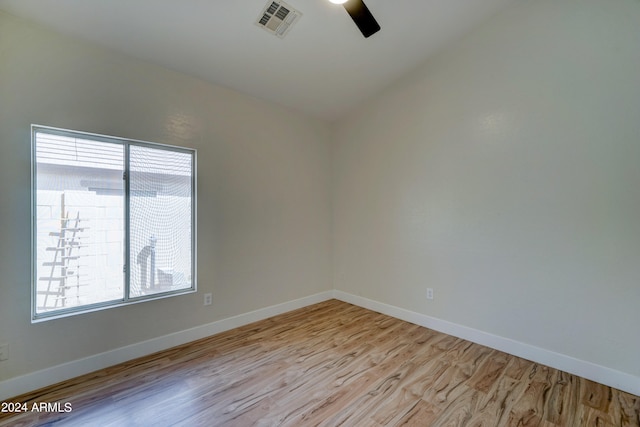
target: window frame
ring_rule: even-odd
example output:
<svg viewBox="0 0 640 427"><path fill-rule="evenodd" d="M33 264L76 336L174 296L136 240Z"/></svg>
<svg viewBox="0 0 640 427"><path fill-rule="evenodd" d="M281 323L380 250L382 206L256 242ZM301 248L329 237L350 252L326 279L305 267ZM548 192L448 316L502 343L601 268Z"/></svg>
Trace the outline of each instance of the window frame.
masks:
<svg viewBox="0 0 640 427"><path fill-rule="evenodd" d="M183 295L197 292L197 149L120 137L67 129L31 124L31 155L30 159L31 167L31 248L31 322L35 323L113 308ZM37 210L38 206L37 153L36 145L38 132L59 136L79 138L93 141L117 144L123 146L124 163L123 226L124 230L123 239L124 254L122 299L113 300L59 309L41 313L37 313L38 295L38 253L38 219ZM192 157L191 181L191 287L137 296L131 296L131 258L130 247L131 235L130 219L131 215L130 208L130 146L147 147L162 150L188 154Z"/></svg>

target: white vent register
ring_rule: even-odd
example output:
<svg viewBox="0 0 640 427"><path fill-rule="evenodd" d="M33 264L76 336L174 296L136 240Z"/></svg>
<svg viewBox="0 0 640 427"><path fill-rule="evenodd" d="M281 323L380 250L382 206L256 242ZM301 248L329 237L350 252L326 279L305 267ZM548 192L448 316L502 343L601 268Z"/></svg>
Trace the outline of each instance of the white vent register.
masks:
<svg viewBox="0 0 640 427"><path fill-rule="evenodd" d="M282 38L287 34L293 25L302 15L302 13L283 1L277 1L269 0L265 6L262 12L256 21L255 24L262 28L268 32Z"/></svg>

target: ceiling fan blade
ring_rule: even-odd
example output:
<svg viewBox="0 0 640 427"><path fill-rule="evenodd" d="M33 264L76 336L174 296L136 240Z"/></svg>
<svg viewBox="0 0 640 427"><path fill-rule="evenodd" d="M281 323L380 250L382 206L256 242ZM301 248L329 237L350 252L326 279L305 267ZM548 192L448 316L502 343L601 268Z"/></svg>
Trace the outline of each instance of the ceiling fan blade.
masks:
<svg viewBox="0 0 640 427"><path fill-rule="evenodd" d="M362 0L348 0L343 6L351 17L362 33L365 38L367 38L380 30L380 26Z"/></svg>

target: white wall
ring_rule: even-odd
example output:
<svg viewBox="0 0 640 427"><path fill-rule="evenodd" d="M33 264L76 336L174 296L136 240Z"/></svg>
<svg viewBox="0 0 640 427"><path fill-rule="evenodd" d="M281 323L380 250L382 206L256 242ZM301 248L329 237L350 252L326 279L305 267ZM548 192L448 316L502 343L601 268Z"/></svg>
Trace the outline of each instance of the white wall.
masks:
<svg viewBox="0 0 640 427"><path fill-rule="evenodd" d="M522 0L453 45L339 123L333 154L334 230L334 287L340 291L492 334L640 378L638 326L640 314L640 2L632 0ZM435 300L426 301L426 287L435 288Z"/></svg>
<svg viewBox="0 0 640 427"><path fill-rule="evenodd" d="M0 382L10 378L266 307L331 290L330 259L330 174L329 130L326 124L217 86L50 33L0 13L0 230L0 343L9 343L10 360L0 362ZM192 147L198 149L198 293L31 325L30 321L30 129L32 123ZM213 306L204 308L202 294L213 292ZM11 390L1 390L5 396L11 396Z"/></svg>
<svg viewBox="0 0 640 427"><path fill-rule="evenodd" d="M333 135L327 125L244 95L38 29L0 13L0 196L0 343L10 343L10 361L0 362L0 382L76 360L117 349L331 289L331 254L337 295L350 294L526 344L640 378L638 326L640 322L640 185L640 72L640 7L636 0L522 0L338 123ZM193 147L199 155L198 209L199 293L31 325L30 320L29 125L34 123ZM213 292L214 306L202 306L203 292ZM426 301L425 288L435 288L435 301ZM331 158L326 141L333 139Z"/></svg>

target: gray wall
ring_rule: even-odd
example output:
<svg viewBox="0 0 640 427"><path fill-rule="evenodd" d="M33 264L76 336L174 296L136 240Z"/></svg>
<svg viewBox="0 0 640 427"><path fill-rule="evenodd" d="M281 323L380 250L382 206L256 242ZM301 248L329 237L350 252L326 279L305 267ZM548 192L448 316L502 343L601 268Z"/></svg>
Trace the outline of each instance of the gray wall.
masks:
<svg viewBox="0 0 640 427"><path fill-rule="evenodd" d="M0 13L0 230L0 343L10 343L10 359L0 363L0 380L13 377L149 339L331 289L330 264L330 158L328 125L224 88L219 87L45 31ZM198 293L31 325L30 321L30 125L34 123L197 148L198 152ZM213 292L213 306L204 307L202 293Z"/></svg>
<svg viewBox="0 0 640 427"><path fill-rule="evenodd" d="M640 322L640 36L640 3L633 0L541 0L520 1L386 90L339 124L333 152L334 248L334 288L343 291L587 361L640 377L638 326ZM426 287L435 288L435 300L426 300Z"/></svg>

